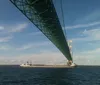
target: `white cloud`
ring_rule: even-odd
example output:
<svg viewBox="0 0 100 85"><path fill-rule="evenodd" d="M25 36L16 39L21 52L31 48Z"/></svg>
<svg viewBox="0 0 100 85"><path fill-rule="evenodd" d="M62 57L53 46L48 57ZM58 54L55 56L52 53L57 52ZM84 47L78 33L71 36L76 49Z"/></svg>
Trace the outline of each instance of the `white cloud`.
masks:
<svg viewBox="0 0 100 85"><path fill-rule="evenodd" d="M74 57L73 58L75 63L83 65L100 65L100 55L99 57L100 53L100 46L98 47L93 49L87 50L85 50L81 52L74 53Z"/></svg>
<svg viewBox="0 0 100 85"><path fill-rule="evenodd" d="M8 50L9 48L5 46L0 46L0 50Z"/></svg>
<svg viewBox="0 0 100 85"><path fill-rule="evenodd" d="M7 51L11 52L15 50L16 48L13 46L6 43L4 44L5 43L1 43L0 46L0 51L5 51L9 52Z"/></svg>
<svg viewBox="0 0 100 85"><path fill-rule="evenodd" d="M21 32L26 28L28 24L26 23L22 23L24 24L20 24L11 26L0 26L0 30L2 30L2 32L0 32L0 34L1 36L5 36L7 37L0 37L0 42L7 42L13 38L13 36L11 36L11 32L12 34L16 32Z"/></svg>
<svg viewBox="0 0 100 85"><path fill-rule="evenodd" d="M100 22L92 22L94 23L82 24L71 26L67 26L66 29L70 29L79 28L88 27L98 25L100 25Z"/></svg>
<svg viewBox="0 0 100 85"><path fill-rule="evenodd" d="M2 32L1 31L2 35L12 34L10 33L22 32L26 27L27 29L28 24L26 23L20 23L22 24L12 25L7 26L5 25L6 26L1 26Z"/></svg>
<svg viewBox="0 0 100 85"><path fill-rule="evenodd" d="M8 32L12 33L17 32L21 32L26 28L28 24L26 23L22 23L24 24L20 24L16 26L11 27L8 31Z"/></svg>
<svg viewBox="0 0 100 85"><path fill-rule="evenodd" d="M38 54L24 54L16 56L10 57L4 56L0 56L0 62L1 60L0 64L3 64L1 63L6 64L21 64L26 62L27 61L32 61L34 65L35 64L66 64L67 60L63 55L62 53L58 52L44 52L46 53L43 52L42 54L42 52Z"/></svg>
<svg viewBox="0 0 100 85"><path fill-rule="evenodd" d="M46 53L43 52L42 54L42 52L38 54L30 54L30 56L28 55L29 56L26 55L22 56L21 54L20 59L24 59L23 58L27 60L25 61L30 60L34 61L32 62L45 63L43 62L47 63L52 62L50 61L55 62L59 62L59 60L60 60L67 59L61 54L63 53L55 52L44 52ZM59 59L59 58L60 58L61 59Z"/></svg>
<svg viewBox="0 0 100 85"><path fill-rule="evenodd" d="M85 30L83 30L85 31L81 34L85 37L72 39L74 41L80 42L81 41L91 41L100 40L100 29L98 27L97 29Z"/></svg>
<svg viewBox="0 0 100 85"><path fill-rule="evenodd" d="M28 50L26 49L36 48L42 46L46 46L51 44L51 42L47 41L43 42L35 43L30 43L22 46L22 47L16 49L19 50Z"/></svg>
<svg viewBox="0 0 100 85"><path fill-rule="evenodd" d="M100 40L100 29L98 28L96 29L87 30L85 29L82 33L83 37L80 38L80 37L72 39L74 43L75 42L81 42L89 41L89 43L87 42L87 44L85 48L86 48L86 50L82 51L84 52L79 51L74 53L74 62L78 64L85 65L99 65L100 63L99 62L100 48L99 43L98 45L95 43L91 41L95 41ZM92 48L92 49L89 50L89 46L87 45L91 44ZM96 47L93 46L96 44ZM88 51L87 49L88 48Z"/></svg>
<svg viewBox="0 0 100 85"><path fill-rule="evenodd" d="M100 48L97 48L95 49L83 52L80 53L82 53L90 55L95 55L99 54L100 56Z"/></svg>
<svg viewBox="0 0 100 85"><path fill-rule="evenodd" d="M0 30L4 30L4 27L2 26L0 26Z"/></svg>
<svg viewBox="0 0 100 85"><path fill-rule="evenodd" d="M13 38L12 36L9 36L5 37L0 37L0 42L7 42Z"/></svg>

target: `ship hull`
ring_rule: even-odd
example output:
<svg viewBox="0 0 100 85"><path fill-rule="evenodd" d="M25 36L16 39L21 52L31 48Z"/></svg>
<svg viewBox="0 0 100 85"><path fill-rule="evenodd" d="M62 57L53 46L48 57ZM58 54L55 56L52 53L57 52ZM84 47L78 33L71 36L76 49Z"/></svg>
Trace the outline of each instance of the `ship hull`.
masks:
<svg viewBox="0 0 100 85"><path fill-rule="evenodd" d="M38 66L33 65L29 66L31 65L20 65L21 67L32 68L73 68L77 66L72 66L60 65L48 65L40 66L36 65Z"/></svg>

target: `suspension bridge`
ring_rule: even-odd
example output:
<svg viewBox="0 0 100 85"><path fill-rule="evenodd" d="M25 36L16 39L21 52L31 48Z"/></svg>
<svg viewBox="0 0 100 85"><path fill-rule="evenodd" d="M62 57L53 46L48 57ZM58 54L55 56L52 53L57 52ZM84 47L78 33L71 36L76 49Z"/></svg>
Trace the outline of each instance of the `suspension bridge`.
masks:
<svg viewBox="0 0 100 85"><path fill-rule="evenodd" d="M10 0L27 18L43 33L58 49L59 49L68 60L69 61L73 62L71 61L73 61L69 46L68 45L68 41L67 43L66 36L65 37L64 33L62 29L61 23L60 22L55 8L52 0Z"/></svg>

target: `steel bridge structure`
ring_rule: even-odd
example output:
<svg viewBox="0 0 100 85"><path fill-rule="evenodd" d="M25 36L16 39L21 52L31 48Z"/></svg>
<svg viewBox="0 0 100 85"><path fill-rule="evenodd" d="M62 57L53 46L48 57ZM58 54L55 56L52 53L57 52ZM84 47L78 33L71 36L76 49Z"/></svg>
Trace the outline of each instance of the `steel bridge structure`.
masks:
<svg viewBox="0 0 100 85"><path fill-rule="evenodd" d="M72 57L70 51L67 40L66 39L63 32L62 27L61 25L56 11L52 0L10 0L27 18L43 33L58 49L59 49L68 60L72 61Z"/></svg>

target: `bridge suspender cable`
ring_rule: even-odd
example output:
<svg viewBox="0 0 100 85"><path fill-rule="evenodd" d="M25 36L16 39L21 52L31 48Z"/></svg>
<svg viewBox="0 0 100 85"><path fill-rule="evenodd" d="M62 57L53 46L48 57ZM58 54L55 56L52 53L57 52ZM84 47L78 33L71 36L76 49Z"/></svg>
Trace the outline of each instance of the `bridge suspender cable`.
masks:
<svg viewBox="0 0 100 85"><path fill-rule="evenodd" d="M63 4L62 0L60 0L61 5L61 9L62 17L63 26L64 30L63 28L64 32L64 33L66 40L67 43L68 42L68 44L70 51L72 57L72 51L71 50L73 50L69 47L71 46L70 43L72 42L69 41L67 41L67 35L66 31L65 26L64 13L63 8Z"/></svg>
<svg viewBox="0 0 100 85"><path fill-rule="evenodd" d="M67 41L67 38L65 26L64 13L63 8L63 4L62 0L60 0L61 4L61 8L62 18L63 26L64 30L63 28L65 36L65 37Z"/></svg>

